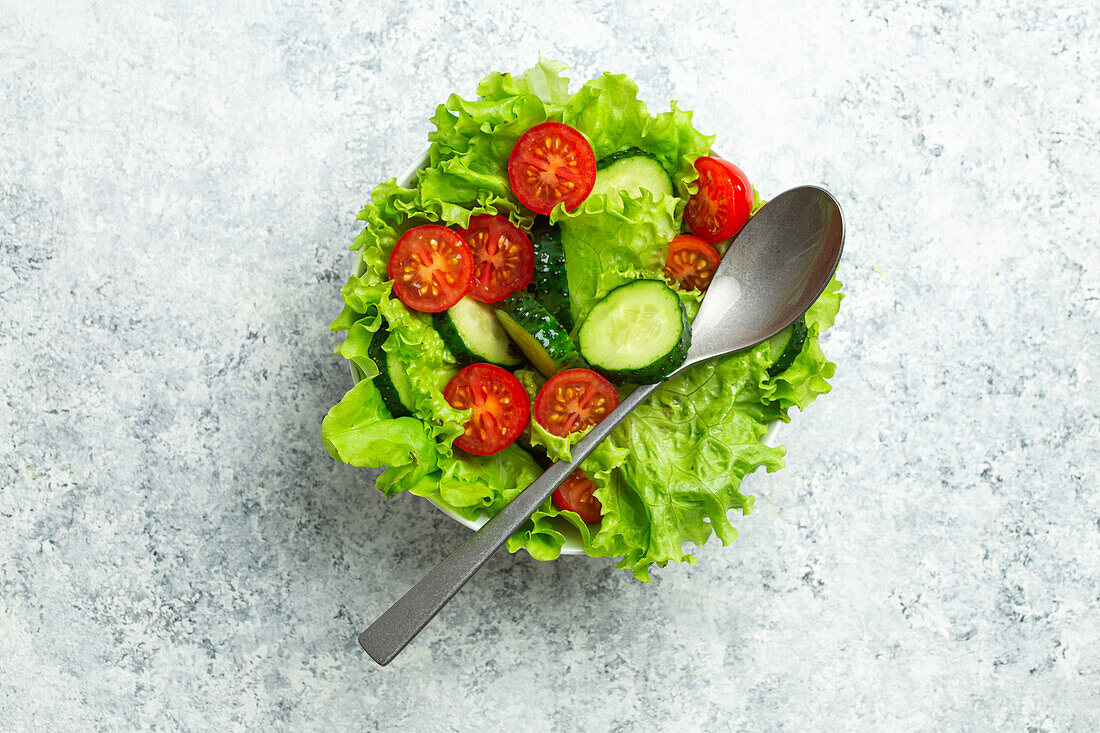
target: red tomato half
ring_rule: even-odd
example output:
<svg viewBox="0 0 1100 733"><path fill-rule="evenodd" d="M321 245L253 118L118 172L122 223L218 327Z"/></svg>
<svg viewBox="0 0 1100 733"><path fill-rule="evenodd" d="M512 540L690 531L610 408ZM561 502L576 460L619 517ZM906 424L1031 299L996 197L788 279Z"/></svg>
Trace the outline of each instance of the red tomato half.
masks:
<svg viewBox="0 0 1100 733"><path fill-rule="evenodd" d="M488 303L497 302L506 298L516 291L525 288L531 281L534 270L534 248L528 235L503 216L483 214L471 217L468 228L458 230L472 250L474 258L473 281L470 295L477 300Z"/></svg>
<svg viewBox="0 0 1100 733"><path fill-rule="evenodd" d="M586 476L582 470L577 469L556 489L552 496L553 503L557 506L559 510L576 512L587 523L599 522L602 518L602 505L593 492L597 488L594 482Z"/></svg>
<svg viewBox="0 0 1100 733"><path fill-rule="evenodd" d="M393 248L388 264L388 274L393 283L394 294L408 307L421 312L440 312L448 309L464 297L471 287L474 257L466 242L454 231L439 225L422 225L410 229L401 236Z"/></svg>
<svg viewBox="0 0 1100 733"><path fill-rule="evenodd" d="M682 290L706 290L710 283L721 259L716 249L711 245L697 237L689 235L678 235L669 244L669 252L664 272L665 276L676 281Z"/></svg>
<svg viewBox="0 0 1100 733"><path fill-rule="evenodd" d="M530 415L529 399L522 385L511 373L500 367L484 363L475 363L459 371L444 388L444 397L453 408L460 410L472 409L472 414L465 426L465 433L454 440L454 445L471 453L485 456L495 454L514 442L527 426Z"/></svg>
<svg viewBox="0 0 1100 733"><path fill-rule="evenodd" d="M691 196L685 208L684 219L693 234L712 244L727 240L737 234L747 221L753 204L753 192L751 184L742 170L732 163L715 157L700 157L695 162L695 167L699 173L697 193Z"/></svg>
<svg viewBox="0 0 1100 733"><path fill-rule="evenodd" d="M606 379L592 370L581 368L576 368L563 371L551 377L540 390L535 401L535 416L539 424L549 432L562 438L571 432L580 431L603 420L619 403L619 397L613 385Z"/></svg>
<svg viewBox="0 0 1100 733"><path fill-rule="evenodd" d="M566 210L572 210L587 198L595 183L596 163L591 145L580 132L562 123L548 122L533 127L522 135L512 150L508 164L508 173L513 192L523 205L538 214L549 214L557 203L564 202Z"/></svg>

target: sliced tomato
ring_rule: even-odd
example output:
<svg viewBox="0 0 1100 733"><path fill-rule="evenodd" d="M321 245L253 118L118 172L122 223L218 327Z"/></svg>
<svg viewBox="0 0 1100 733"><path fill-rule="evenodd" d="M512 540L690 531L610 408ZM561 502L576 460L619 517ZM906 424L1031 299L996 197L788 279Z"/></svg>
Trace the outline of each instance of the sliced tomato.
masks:
<svg viewBox="0 0 1100 733"><path fill-rule="evenodd" d="M528 425L530 414L529 399L521 383L508 370L486 363L475 363L459 371L444 388L444 397L453 408L460 410L472 409L472 413L465 425L465 433L454 440L454 445L471 453L485 456L495 454L513 443Z"/></svg>
<svg viewBox="0 0 1100 733"><path fill-rule="evenodd" d="M721 259L719 254L714 247L701 239L691 235L678 235L669 244L669 253L664 271L665 276L677 282L680 288L686 290L706 290L710 283Z"/></svg>
<svg viewBox="0 0 1100 733"><path fill-rule="evenodd" d="M497 302L506 298L516 291L527 287L533 277L535 257L532 243L528 235L504 216L483 214L471 217L468 228L457 230L472 250L474 258L473 280L470 294L473 298L486 303Z"/></svg>
<svg viewBox="0 0 1100 733"><path fill-rule="evenodd" d="M596 523L602 519L602 505L593 493L597 486L582 470L577 469L556 489L552 496L553 503L559 510L576 512L587 523Z"/></svg>
<svg viewBox="0 0 1100 733"><path fill-rule="evenodd" d="M614 386L606 379L590 369L576 368L563 371L551 377L540 390L535 401L535 417L539 424L553 435L563 437L572 432L580 431L600 422L619 405L619 398Z"/></svg>
<svg viewBox="0 0 1100 733"><path fill-rule="evenodd" d="M394 294L408 307L421 312L440 312L448 309L464 297L471 288L474 257L469 247L459 234L441 225L422 225L410 229L399 238L392 251L388 264L388 274L393 283Z"/></svg>
<svg viewBox="0 0 1100 733"><path fill-rule="evenodd" d="M684 219L693 234L712 244L727 240L737 234L747 221L753 205L753 190L748 178L740 168L726 160L713 157L700 157L695 162L695 167L699 174L698 183L699 191L690 197L684 211Z"/></svg>
<svg viewBox="0 0 1100 733"><path fill-rule="evenodd" d="M549 214L557 203L563 202L567 210L572 210L587 198L595 184L596 164L593 150L587 139L575 129L561 123L547 122L531 128L522 135L512 150L508 164L508 173L513 192L523 205L538 214Z"/></svg>

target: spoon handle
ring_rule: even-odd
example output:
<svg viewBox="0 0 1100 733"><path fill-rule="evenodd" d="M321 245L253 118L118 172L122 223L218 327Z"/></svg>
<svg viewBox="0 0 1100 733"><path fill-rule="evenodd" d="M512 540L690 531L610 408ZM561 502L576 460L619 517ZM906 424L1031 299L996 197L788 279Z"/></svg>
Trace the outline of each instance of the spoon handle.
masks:
<svg viewBox="0 0 1100 733"><path fill-rule="evenodd" d="M556 462L464 542L461 546L415 585L367 628L358 638L360 645L380 665L386 665L410 642L462 587L621 421L659 385L653 384L639 386L613 411L571 449L572 462Z"/></svg>

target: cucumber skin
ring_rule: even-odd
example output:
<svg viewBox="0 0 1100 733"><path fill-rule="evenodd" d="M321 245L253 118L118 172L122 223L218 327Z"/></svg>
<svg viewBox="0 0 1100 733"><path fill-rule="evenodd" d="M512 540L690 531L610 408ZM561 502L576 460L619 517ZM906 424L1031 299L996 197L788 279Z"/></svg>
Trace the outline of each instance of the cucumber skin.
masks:
<svg viewBox="0 0 1100 733"><path fill-rule="evenodd" d="M504 301L498 309L498 313L503 312L532 337L546 352L558 371L573 365L580 360L580 355L562 324L556 319L537 301L529 295L517 294Z"/></svg>
<svg viewBox="0 0 1100 733"><path fill-rule="evenodd" d="M633 147L624 150L609 154L597 162L596 166L597 170L605 168L623 159L634 157L646 157L658 162L658 158L653 154L639 147Z"/></svg>
<svg viewBox="0 0 1100 733"><path fill-rule="evenodd" d="M457 362L461 364L468 364L481 362L488 363L507 368L518 366L522 361L503 363L489 360L482 355L476 354L468 348L450 319L445 315L448 311L433 313L433 326L440 336L444 343L454 356Z"/></svg>
<svg viewBox="0 0 1100 733"><path fill-rule="evenodd" d="M808 329L804 316L801 316L791 324L791 336L782 352L767 372L770 378L774 378L781 374L791 367L794 361L801 352L805 341L808 335Z"/></svg>
<svg viewBox="0 0 1100 733"><path fill-rule="evenodd" d="M549 226L534 236L535 262L535 273L532 282L538 302L568 331L573 328L565 270L565 260L560 231L557 226Z"/></svg>
<svg viewBox="0 0 1100 733"><path fill-rule="evenodd" d="M374 379L375 384L378 388L383 401L394 418L403 417L411 417L413 413L402 401L390 376L387 361L387 354L381 346L388 337L389 333L385 326L380 326L374 335L368 350L368 355L375 363L379 373Z"/></svg>
<svg viewBox="0 0 1100 733"><path fill-rule="evenodd" d="M439 334L445 345L459 363L471 363L476 360L474 354L466 348L465 344L454 326L448 318L444 317L445 311L432 314L433 326Z"/></svg>
<svg viewBox="0 0 1100 733"><path fill-rule="evenodd" d="M607 369L594 362L584 353L582 336L584 329L583 322L578 332L578 339L582 344L581 354L595 370L605 375L609 380L620 383L643 384L654 384L663 380L684 363L691 344L691 325L682 302L677 296L681 319L681 332L679 342L664 357L643 367L631 369ZM628 287L634 283L644 281L634 281L618 287Z"/></svg>

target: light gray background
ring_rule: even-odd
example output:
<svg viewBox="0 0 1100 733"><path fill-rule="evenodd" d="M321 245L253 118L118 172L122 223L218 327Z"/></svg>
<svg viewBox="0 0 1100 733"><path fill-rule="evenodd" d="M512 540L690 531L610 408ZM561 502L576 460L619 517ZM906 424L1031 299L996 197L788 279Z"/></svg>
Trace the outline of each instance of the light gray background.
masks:
<svg viewBox="0 0 1100 733"><path fill-rule="evenodd" d="M497 729L924 729L1089 730L1100 722L1099 206L1100 25L1091 2L872 4L540 2L518 9L496 2L117 3L2 0L0 19L0 719L6 729ZM468 95L488 70L524 70L540 52L573 63L576 80L610 69L632 75L655 110L677 98L768 196L799 183L823 183L844 203L849 229L841 275L849 295L824 348L839 365L835 389L784 430L788 468L745 482L758 501L733 547L705 546L695 567L668 567L647 587L602 559L568 558L551 564L500 554L390 668L380 670L355 646L355 634L464 538L466 531L414 496L383 500L367 472L332 463L318 442L319 419L350 383L326 323L337 314L358 209L375 183L401 172L423 149L433 107L453 91Z"/></svg>

